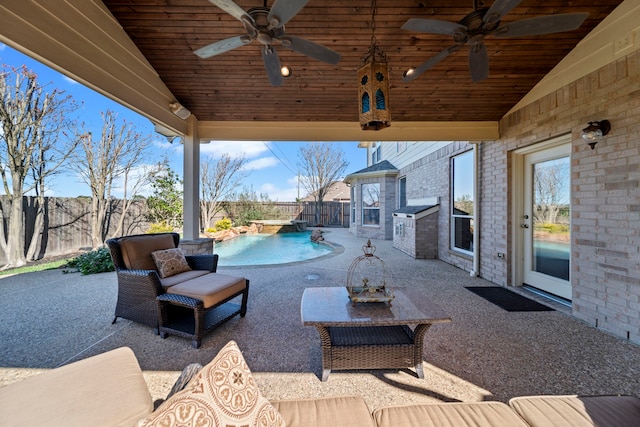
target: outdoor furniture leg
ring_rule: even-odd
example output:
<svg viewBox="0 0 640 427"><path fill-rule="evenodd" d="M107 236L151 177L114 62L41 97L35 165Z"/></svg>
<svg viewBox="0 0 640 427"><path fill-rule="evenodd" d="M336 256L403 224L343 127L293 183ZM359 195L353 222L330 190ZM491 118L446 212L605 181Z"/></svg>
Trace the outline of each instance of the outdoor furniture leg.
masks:
<svg viewBox="0 0 640 427"><path fill-rule="evenodd" d="M321 341L322 359L322 382L326 382L331 372L332 363L331 346L331 339L329 331L329 328L321 326L316 326L320 336Z"/></svg>
<svg viewBox="0 0 640 427"><path fill-rule="evenodd" d="M414 348L414 358L416 373L419 379L424 379L423 362L423 353L424 337L426 333L429 329L431 325L429 324L420 324L416 326L413 332Z"/></svg>

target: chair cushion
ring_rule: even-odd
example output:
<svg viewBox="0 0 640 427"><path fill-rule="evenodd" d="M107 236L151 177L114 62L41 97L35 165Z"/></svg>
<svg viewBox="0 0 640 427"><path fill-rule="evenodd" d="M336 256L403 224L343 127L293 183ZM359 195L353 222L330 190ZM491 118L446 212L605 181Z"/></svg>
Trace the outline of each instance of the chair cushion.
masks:
<svg viewBox="0 0 640 427"><path fill-rule="evenodd" d="M162 286L166 289L179 283L212 273L208 270L191 270L184 272L165 278L160 278L160 282Z"/></svg>
<svg viewBox="0 0 640 427"><path fill-rule="evenodd" d="M153 259L159 274L161 278L170 277L183 272L190 271L191 269L185 258L184 254L180 248L172 248L168 249L164 249L155 251L151 253Z"/></svg>
<svg viewBox="0 0 640 427"><path fill-rule="evenodd" d="M565 395L561 396L524 396L510 399L509 404L531 427L608 427L640 425L640 398L629 396L586 396Z"/></svg>
<svg viewBox="0 0 640 427"><path fill-rule="evenodd" d="M358 396L342 396L325 398L273 401L271 402L276 409L280 414L288 427L373 427L375 426L369 410L363 398Z"/></svg>
<svg viewBox="0 0 640 427"><path fill-rule="evenodd" d="M409 427L413 426L430 427L479 427L483 426L504 427L528 427L504 402L455 402L392 407L377 409L372 413L378 427Z"/></svg>
<svg viewBox="0 0 640 427"><path fill-rule="evenodd" d="M139 427L156 426L261 426L285 427L285 425L277 410L260 393L254 378L235 341L230 341L221 350L212 361L199 371L183 390L175 394L162 404L153 414L139 423Z"/></svg>
<svg viewBox="0 0 640 427"><path fill-rule="evenodd" d="M143 236L136 236L122 237L119 241L120 248L124 263L127 269L142 270L156 270L156 266L151 254L152 252L163 249L175 248L173 237L171 234L151 234Z"/></svg>
<svg viewBox="0 0 640 427"><path fill-rule="evenodd" d="M197 299L202 301L205 308L211 307L230 297L243 291L246 287L246 279L243 277L230 276L218 273L211 273L173 285L167 289L167 293L182 295Z"/></svg>
<svg viewBox="0 0 640 427"><path fill-rule="evenodd" d="M0 388L0 423L4 426L98 426L133 426L138 420L151 414L153 407L152 398L135 355L130 348L122 347L114 350L69 364Z"/></svg>

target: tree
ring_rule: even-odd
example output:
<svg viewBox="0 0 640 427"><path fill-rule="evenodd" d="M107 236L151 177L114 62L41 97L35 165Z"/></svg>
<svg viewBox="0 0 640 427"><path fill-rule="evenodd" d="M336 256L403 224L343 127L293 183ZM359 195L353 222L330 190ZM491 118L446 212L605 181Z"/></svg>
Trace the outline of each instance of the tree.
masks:
<svg viewBox="0 0 640 427"><path fill-rule="evenodd" d="M45 202L44 193L47 178L58 172L65 163L74 148L74 142L65 140L61 130L67 125L67 114L75 110L75 105L69 96L56 89L49 91L37 82L37 75L26 68L9 68L4 66L0 71L0 123L2 127L0 133L0 175L2 179L5 193L8 197L7 207L0 206L2 217L9 221L6 227L0 223L0 247L6 255L7 264L2 268L8 268L24 265L28 259L33 259L39 251L44 224ZM25 236L23 198L29 191L35 194L36 215L33 236ZM25 243L29 245L25 253Z"/></svg>
<svg viewBox="0 0 640 427"><path fill-rule="evenodd" d="M329 143L310 143L299 148L300 167L303 172L302 183L307 192L314 197L315 205L315 220L316 224L320 224L320 209L325 196L329 190L332 183L337 180L343 173L349 164L344 157L344 153L340 148Z"/></svg>
<svg viewBox="0 0 640 427"><path fill-rule="evenodd" d="M535 202L533 210L533 214L534 224L552 224L557 222L559 213L570 205L568 184L570 179L570 169L567 158L549 161L535 165L534 172L534 188Z"/></svg>
<svg viewBox="0 0 640 427"><path fill-rule="evenodd" d="M234 224L240 226L248 226L253 220L285 219L288 216L284 214L273 204L268 195L262 193L258 196L253 187L244 187L240 193L231 195L230 200L223 203L224 207Z"/></svg>
<svg viewBox="0 0 640 427"><path fill-rule="evenodd" d="M201 229L203 230L212 226L213 220L216 214L222 210L222 202L231 196L233 192L240 184L245 175L243 172L243 167L246 161L244 157L231 158L228 154L224 154L216 161L209 159L201 163L200 167L201 191L200 209L201 219Z"/></svg>
<svg viewBox="0 0 640 427"><path fill-rule="evenodd" d="M178 176L169 166L168 158L159 162L156 168L151 174L150 179L150 183L153 190L153 194L147 198L148 217L150 221L173 229L181 227L182 223L183 202L182 183Z"/></svg>
<svg viewBox="0 0 640 427"><path fill-rule="evenodd" d="M149 179L149 175L146 170L138 170L147 154L151 138L138 133L133 124L125 121L120 124L117 123L117 114L108 110L101 114L103 123L100 138L94 138L93 133L84 129L84 124L80 129L75 131L75 136L81 148L80 152L76 157L75 167L91 190L91 236L93 248L99 248L107 237L108 224L113 214L113 203L112 194L115 187L119 185L123 185L122 208L113 235L120 235L124 226L124 218L131 205L132 201Z"/></svg>

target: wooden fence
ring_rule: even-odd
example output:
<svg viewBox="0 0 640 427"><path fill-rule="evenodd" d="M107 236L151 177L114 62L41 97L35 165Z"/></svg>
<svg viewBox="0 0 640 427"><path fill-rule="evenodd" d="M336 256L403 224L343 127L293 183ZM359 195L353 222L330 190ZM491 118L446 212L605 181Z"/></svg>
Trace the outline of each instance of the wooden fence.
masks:
<svg viewBox="0 0 640 427"><path fill-rule="evenodd" d="M38 238L42 239L41 249L37 257L38 259L77 252L91 247L90 224L91 200L85 197L73 198L55 198L47 197L45 201L45 221L44 232ZM320 215L320 224L324 226L339 227L349 227L349 202L330 202L322 203ZM315 204L311 202L271 202L285 215L291 219L307 221L309 226L317 225L315 219ZM126 235L130 234L143 233L149 229L150 223L145 219L146 203L143 199L135 202L128 212L122 234ZM25 232L24 241L31 241L34 231L34 223L36 214L34 197L23 197ZM112 215L107 217L105 239L111 237L116 225L111 219L119 218L121 210L121 201L114 199L111 208ZM4 217L8 211L8 196L0 196L0 203L2 207L0 214L5 233L8 229L8 218ZM0 252L0 265L4 265L6 260L5 254Z"/></svg>
<svg viewBox="0 0 640 427"><path fill-rule="evenodd" d="M284 202L276 202L275 204L281 211L289 213L290 219L306 221L309 226L320 225L338 227L349 227L349 219L350 213L349 202L324 201L320 207L320 219L318 223L315 218L315 202L290 203Z"/></svg>

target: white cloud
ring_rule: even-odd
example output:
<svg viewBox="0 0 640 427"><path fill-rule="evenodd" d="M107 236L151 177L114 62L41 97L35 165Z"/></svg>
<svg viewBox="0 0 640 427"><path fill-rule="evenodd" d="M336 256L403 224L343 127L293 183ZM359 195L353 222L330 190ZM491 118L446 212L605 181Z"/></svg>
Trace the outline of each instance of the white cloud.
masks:
<svg viewBox="0 0 640 427"><path fill-rule="evenodd" d="M264 141L212 141L208 143L200 145L201 155L207 155L214 158L218 158L224 154L226 154L233 158L238 157L245 156L245 158L255 158L268 151L268 147Z"/></svg>
<svg viewBox="0 0 640 427"><path fill-rule="evenodd" d="M274 157L264 157L246 162L242 169L246 171L257 170L263 169L275 166L279 163L279 160Z"/></svg>
<svg viewBox="0 0 640 427"><path fill-rule="evenodd" d="M264 183L255 191L259 194L268 194L270 200L275 201L279 201L283 202L288 201L295 201L297 197L297 187L287 188L278 188L274 185L270 183Z"/></svg>
<svg viewBox="0 0 640 427"><path fill-rule="evenodd" d="M5 44L1 43L0 44L0 51L6 50L5 49L7 46Z"/></svg>
<svg viewBox="0 0 640 427"><path fill-rule="evenodd" d="M135 167L130 171L128 179L128 187L129 187L127 196L129 199L132 195L132 186L136 185L139 179L149 174L149 172L155 165L144 164ZM124 182L123 177L120 177L114 181L112 192L112 196L119 198L123 197L124 193ZM154 193L150 184L147 184L136 189L137 195L149 196Z"/></svg>

